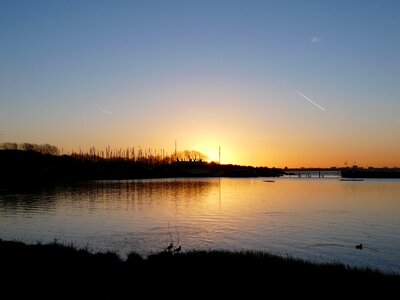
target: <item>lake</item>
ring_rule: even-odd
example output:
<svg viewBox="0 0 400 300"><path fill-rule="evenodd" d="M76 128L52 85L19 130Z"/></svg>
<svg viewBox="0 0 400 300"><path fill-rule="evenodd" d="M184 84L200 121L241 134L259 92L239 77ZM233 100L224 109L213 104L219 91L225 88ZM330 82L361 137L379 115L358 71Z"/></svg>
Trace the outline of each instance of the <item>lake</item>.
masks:
<svg viewBox="0 0 400 300"><path fill-rule="evenodd" d="M66 244L73 244L78 247L87 247L96 251L114 250L123 257L132 250L144 255L164 250L171 241L182 246L182 250L201 249L262 250L277 254L298 257L320 262L340 262L354 266L367 266L387 272L400 273L400 179L375 179L360 181L341 181L337 178L277 178L270 182L271 178L215 178L183 179L168 179L82 182L23 191L0 189L0 238L6 240L17 240L29 243L57 241ZM354 247L359 243L364 244L361 251Z"/></svg>

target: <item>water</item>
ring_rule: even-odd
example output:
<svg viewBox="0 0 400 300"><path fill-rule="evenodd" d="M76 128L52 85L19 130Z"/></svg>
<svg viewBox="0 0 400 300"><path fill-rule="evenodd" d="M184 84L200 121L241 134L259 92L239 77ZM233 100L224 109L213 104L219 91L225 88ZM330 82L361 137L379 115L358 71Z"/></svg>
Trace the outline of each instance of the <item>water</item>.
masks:
<svg viewBox="0 0 400 300"><path fill-rule="evenodd" d="M279 178L272 182L265 182L263 178L249 179L206 178L202 179L172 179L87 182L23 192L0 190L0 238L6 240L18 240L29 243L57 241L99 251L114 250L123 257L132 250L145 255L163 250L172 240L182 245L182 249L229 249L234 250L253 249L325 262L337 261L354 266L367 266L387 272L400 273L400 180L367 180L359 182L344 182L334 178L314 179L306 178ZM354 245L363 243L363 250L357 250Z"/></svg>

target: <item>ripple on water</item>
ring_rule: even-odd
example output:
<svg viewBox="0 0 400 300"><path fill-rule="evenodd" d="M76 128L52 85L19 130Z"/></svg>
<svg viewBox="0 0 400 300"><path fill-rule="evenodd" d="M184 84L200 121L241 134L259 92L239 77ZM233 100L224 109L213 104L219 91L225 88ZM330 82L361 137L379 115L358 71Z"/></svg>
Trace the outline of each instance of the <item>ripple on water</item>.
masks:
<svg viewBox="0 0 400 300"><path fill-rule="evenodd" d="M31 242L51 242L56 238L67 243L72 242L80 246L88 246L99 251L114 250L123 255L133 250L145 255L164 249L171 240L182 245L183 249L249 249L264 250L280 254L316 259L323 261L340 261L349 265L368 266L400 273L400 185L400 180L384 181L368 180L361 184L343 183L329 179L320 180L275 179L276 183L268 185L259 179L194 179L112 181L91 182L21 193L4 190L0 191L0 238L15 239ZM363 243L363 250L356 250L354 245Z"/></svg>

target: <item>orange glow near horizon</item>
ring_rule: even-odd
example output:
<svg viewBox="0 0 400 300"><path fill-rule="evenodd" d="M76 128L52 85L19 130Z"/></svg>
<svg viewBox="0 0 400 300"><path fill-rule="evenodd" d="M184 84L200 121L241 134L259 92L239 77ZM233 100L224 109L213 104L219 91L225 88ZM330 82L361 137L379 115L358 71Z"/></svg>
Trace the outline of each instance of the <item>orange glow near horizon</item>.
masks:
<svg viewBox="0 0 400 300"><path fill-rule="evenodd" d="M279 149L279 145L268 148L268 146L258 148L253 144L244 145L239 140L235 143L231 140L226 140L227 144L218 144L216 140L209 143L191 141L190 143L182 143L178 139L177 146L177 151L192 150L199 151L207 156L209 162L219 162L219 146L221 146L221 164L233 164L253 166L262 166L282 168L319 167L325 168L336 167L345 167L346 161L348 166L357 165L361 167L400 167L398 153L395 147L386 150L386 155L380 156L378 146L360 152L355 145L342 148L340 146L324 145L317 147L302 145L295 147L286 146L284 145ZM143 143L140 147L144 151L150 149L159 153L164 150L165 155L172 155L174 152L174 140L166 148L149 142L150 147ZM105 150L108 145L97 144L93 145L81 143L80 148L83 152L89 151L92 146L99 150ZM113 149L124 149L134 147L138 151L139 145L130 145L126 143L117 143L118 147L109 146ZM74 147L66 147L59 146L60 150L63 149L63 153L79 152L79 145Z"/></svg>
<svg viewBox="0 0 400 300"><path fill-rule="evenodd" d="M266 95L254 92L256 89L239 83L228 86L217 86L208 82L200 84L182 80L162 87L147 95L131 93L119 101L125 101L121 107L109 108L111 113L93 110L91 106L81 108L76 114L76 121L65 127L60 121L54 126L42 125L36 127L34 133L27 133L24 128L14 130L12 142L48 143L58 146L65 153L73 151L87 151L92 147L103 151L109 146L114 149L122 149L131 148L156 151L164 150L166 156L174 153L176 139L178 151L195 150L207 155L210 161L219 162L218 150L221 145L221 163L254 166L262 166L282 168L313 167L329 168L333 166L340 167L356 165L364 167L386 167L400 166L400 141L397 137L400 133L399 123L392 122L385 125L360 118L356 119L353 115L337 111L320 111L308 106L289 95L284 95L280 102L271 100L279 95L272 86ZM147 99L174 99L176 104L171 112L168 100L156 103L143 104L142 113L132 118L137 106L128 99L140 97ZM257 104L248 105L249 99Z"/></svg>

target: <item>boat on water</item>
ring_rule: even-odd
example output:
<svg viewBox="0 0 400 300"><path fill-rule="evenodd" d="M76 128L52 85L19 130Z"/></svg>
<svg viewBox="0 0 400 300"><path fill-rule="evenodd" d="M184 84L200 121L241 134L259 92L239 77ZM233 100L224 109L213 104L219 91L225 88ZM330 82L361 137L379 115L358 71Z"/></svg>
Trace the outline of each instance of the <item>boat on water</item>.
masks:
<svg viewBox="0 0 400 300"><path fill-rule="evenodd" d="M341 174L342 178L400 178L400 169L398 168L370 168L366 169L360 168L353 168L349 169L341 170Z"/></svg>

